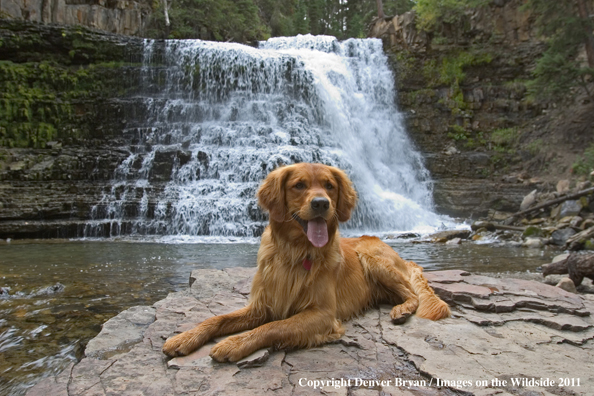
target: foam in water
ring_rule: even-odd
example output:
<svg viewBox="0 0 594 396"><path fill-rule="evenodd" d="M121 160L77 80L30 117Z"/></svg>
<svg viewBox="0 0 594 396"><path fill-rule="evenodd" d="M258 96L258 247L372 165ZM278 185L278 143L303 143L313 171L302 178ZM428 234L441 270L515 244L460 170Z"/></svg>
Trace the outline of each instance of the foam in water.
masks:
<svg viewBox="0 0 594 396"><path fill-rule="evenodd" d="M394 79L378 39L351 39L341 43L331 36L308 36L277 38L261 42L258 49L242 45L189 40L146 41L141 94L136 98L135 116L125 133L130 140L130 155L116 170L111 188L92 212L93 220L85 228L85 236L116 236L121 234L254 237L261 233L268 221L254 200L257 187L269 172L280 165L298 162L318 162L340 167L351 176L359 195L359 205L346 227L352 230L380 233L389 231L430 230L440 225L444 220L432 211L431 182L420 155L414 148L405 132L401 116L394 104Z"/></svg>

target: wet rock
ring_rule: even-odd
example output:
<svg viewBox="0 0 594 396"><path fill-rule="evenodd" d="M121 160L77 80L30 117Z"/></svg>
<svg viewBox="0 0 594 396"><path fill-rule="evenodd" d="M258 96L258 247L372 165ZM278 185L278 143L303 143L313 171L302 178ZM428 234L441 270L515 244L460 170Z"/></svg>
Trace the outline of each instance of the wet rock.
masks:
<svg viewBox="0 0 594 396"><path fill-rule="evenodd" d="M45 295L52 295L63 292L65 288L65 286L59 282L54 285L43 288L42 288L31 293L30 296L33 297Z"/></svg>
<svg viewBox="0 0 594 396"><path fill-rule="evenodd" d="M563 218L567 216L574 216L578 215L582 208L581 202L578 200L569 200L567 201L566 201L561 204L561 208L559 213L559 217Z"/></svg>
<svg viewBox="0 0 594 396"><path fill-rule="evenodd" d="M556 245L561 246L563 246L571 236L575 235L577 233L571 228L565 228L558 230L554 231L551 235L551 242Z"/></svg>
<svg viewBox="0 0 594 396"><path fill-rule="evenodd" d="M528 237L522 244L523 247L532 248L541 248L544 246L544 242L541 238L535 237Z"/></svg>
<svg viewBox="0 0 594 396"><path fill-rule="evenodd" d="M446 242L446 245L457 245L461 244L461 239L459 238L454 238Z"/></svg>
<svg viewBox="0 0 594 396"><path fill-rule="evenodd" d="M577 293L576 287L575 286L573 282L570 278L564 277L566 278L562 278L557 284L556 287L558 287L562 289L571 293Z"/></svg>
<svg viewBox="0 0 594 396"><path fill-rule="evenodd" d="M473 231L477 231L484 228L485 229L489 231L494 231L495 227L493 223L485 221L475 221L471 226L471 230Z"/></svg>
<svg viewBox="0 0 594 396"><path fill-rule="evenodd" d="M390 306L383 305L344 323L346 334L336 342L313 348L290 351L259 351L238 364L218 364L207 355L214 342L208 343L189 356L167 359L160 350L164 340L178 330L186 329L212 315L214 306L225 312L234 310L245 297L237 291L255 274L255 267L250 269L198 270L192 273L194 291L175 292L154 305L156 318L143 320L144 333L128 350L113 357L84 358L59 376L46 379L29 391L31 395L52 394L75 395L107 394L182 395L189 394L212 395L308 395L312 394L353 395L399 394L406 395L452 395L456 394L497 395L506 394L502 389L479 385L481 380L488 384L495 378L517 378L520 373L527 378L556 378L565 375L564 368L571 368L571 378L590 378L594 348L590 341L594 336L594 301L553 286L529 280L492 278L455 270L425 273L435 291L452 306L454 317L436 322L412 317L403 325L394 325L389 318ZM371 387L346 385L313 387L314 381L358 379L392 379L391 383ZM569 384L554 388L558 394L586 395L584 389ZM395 385L394 379L404 379L416 382L413 387ZM198 285L207 285L214 278L217 286L203 292L197 291ZM446 388L434 386L437 378L455 382ZM530 387L530 394L548 394L547 387ZM129 338L122 333L114 333L114 337L122 335L119 345ZM129 318L130 312L117 315ZM464 385L455 381L471 381Z"/></svg>
<svg viewBox="0 0 594 396"><path fill-rule="evenodd" d="M452 239L456 238L467 239L472 231L468 230L449 230L447 231L442 231L428 236L429 239L434 242L445 242Z"/></svg>

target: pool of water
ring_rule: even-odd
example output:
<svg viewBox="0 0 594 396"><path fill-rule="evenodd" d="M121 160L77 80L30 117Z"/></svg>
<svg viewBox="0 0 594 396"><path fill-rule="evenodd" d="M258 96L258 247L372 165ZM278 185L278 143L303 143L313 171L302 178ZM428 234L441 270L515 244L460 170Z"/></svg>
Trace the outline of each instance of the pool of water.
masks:
<svg viewBox="0 0 594 396"><path fill-rule="evenodd" d="M256 265L257 243L166 243L127 241L69 241L45 240L0 242L0 395L19 395L42 378L58 372L81 357L86 343L100 331L102 323L128 307L136 305L149 305L165 297L168 293L186 288L191 270L199 268L251 267ZM453 246L405 242L390 242L404 259L415 261L427 270L462 269L474 272L518 272L533 271L542 264L549 262L557 252L491 245L466 244Z"/></svg>

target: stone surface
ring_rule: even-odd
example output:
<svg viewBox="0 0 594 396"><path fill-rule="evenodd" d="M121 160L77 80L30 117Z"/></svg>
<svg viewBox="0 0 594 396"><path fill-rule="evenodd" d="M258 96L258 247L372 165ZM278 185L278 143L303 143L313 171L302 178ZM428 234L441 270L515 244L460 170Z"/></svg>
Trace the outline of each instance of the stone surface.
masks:
<svg viewBox="0 0 594 396"><path fill-rule="evenodd" d="M536 201L536 194L537 190L533 190L523 199L520 205L520 211L523 211L531 207Z"/></svg>
<svg viewBox="0 0 594 396"><path fill-rule="evenodd" d="M102 331L93 341L95 358L87 357L56 377L45 379L28 391L28 395L219 395L412 395L588 395L594 371L594 321L590 315L594 309L594 298L578 295L536 281L488 277L455 270L425 273L438 294L452 305L453 317L437 322L411 317L404 325L393 325L389 319L390 306L383 305L345 323L346 335L333 343L311 349L291 351L258 351L237 364L214 363L208 356L213 341L187 357L168 359L160 352L164 340L175 332L184 330L212 315L231 311L246 304L245 287L255 272L254 267L223 270L197 270L192 273L192 287L188 290L172 294L153 305L154 318L145 306L125 311L105 324L104 329L113 327L113 332ZM112 355L114 345L126 344L131 338L126 330L133 321L142 334L128 349ZM575 382L552 386L543 380L559 382L559 378L573 378ZM118 343L114 339L119 333L123 337ZM122 332L116 331L115 325L122 325ZM514 383L523 380L525 385Z"/></svg>
<svg viewBox="0 0 594 396"><path fill-rule="evenodd" d="M450 230L446 231L443 231L432 234L427 237L430 240L434 242L445 242L456 238L465 239L470 235L471 231L469 230Z"/></svg>
<svg viewBox="0 0 594 396"><path fill-rule="evenodd" d="M569 228L565 228L558 230L554 231L551 235L551 242L556 245L561 246L563 246L567 241L570 237L576 234L576 231L571 228L567 227Z"/></svg>
<svg viewBox="0 0 594 396"><path fill-rule="evenodd" d="M34 22L53 23L72 25L82 25L107 31L111 33L138 35L143 34L152 12L151 2L144 0L117 0L113 1L99 0L79 0L75 1L67 0L7 0L0 2L0 13L3 14L3 18L7 17Z"/></svg>
<svg viewBox="0 0 594 396"><path fill-rule="evenodd" d="M556 286L566 291L573 293L577 293L577 291L575 285L571 279L566 277L564 278L563 278L558 282Z"/></svg>
<svg viewBox="0 0 594 396"><path fill-rule="evenodd" d="M102 327L102 329L98 336L91 340L86 346L85 353L86 357L91 357L105 359L109 356L120 353L127 350L131 346L140 342L143 338L145 327L155 320L155 309L148 306L137 306L128 309L122 312L115 317L107 321Z"/></svg>
<svg viewBox="0 0 594 396"><path fill-rule="evenodd" d="M569 200L562 203L559 215L560 219L568 216L574 216L578 215L582 208L582 206L579 200Z"/></svg>

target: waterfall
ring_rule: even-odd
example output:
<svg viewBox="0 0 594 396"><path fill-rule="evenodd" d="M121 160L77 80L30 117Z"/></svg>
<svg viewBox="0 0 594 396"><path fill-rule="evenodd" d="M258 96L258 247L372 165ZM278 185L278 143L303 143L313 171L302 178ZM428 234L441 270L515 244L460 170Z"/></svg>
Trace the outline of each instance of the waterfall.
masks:
<svg viewBox="0 0 594 396"><path fill-rule="evenodd" d="M119 165L109 190L93 209L84 237L126 235L199 235L251 237L260 235L267 223L266 217L257 206L255 194L260 182L277 166L299 162L318 162L340 167L351 176L359 195L359 203L346 229L371 232L406 231L437 227L442 219L432 211L431 180L420 156L405 133L402 116L394 106L395 82L379 39L351 39L341 42L332 37L307 35L287 38L273 38L255 48L237 44L187 40L146 41L141 76L141 89L135 99L137 104L128 110L125 136L129 144L129 157Z"/></svg>

